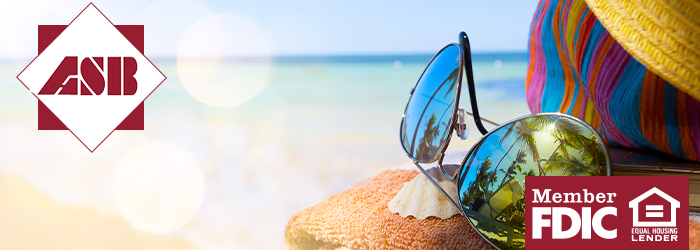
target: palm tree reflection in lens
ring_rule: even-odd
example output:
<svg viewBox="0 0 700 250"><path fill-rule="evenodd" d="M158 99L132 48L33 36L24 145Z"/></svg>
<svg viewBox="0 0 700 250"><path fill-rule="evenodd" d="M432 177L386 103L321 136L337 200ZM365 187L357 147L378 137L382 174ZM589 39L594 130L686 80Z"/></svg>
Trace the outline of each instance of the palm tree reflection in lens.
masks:
<svg viewBox="0 0 700 250"><path fill-rule="evenodd" d="M441 148L445 145L452 127L452 120L455 110L456 99L461 73L461 69L459 61L459 48L454 45L447 47L437 55L429 65L417 84L405 111L405 116L402 122L401 133L402 143L406 151L416 159L422 161L428 161L438 156ZM416 123L412 125L414 119L418 119Z"/></svg>
<svg viewBox="0 0 700 250"><path fill-rule="evenodd" d="M434 113L432 114L425 125L425 128L423 136L420 140L418 145L417 154L417 159L423 159L427 160L437 154L439 141L434 140L440 135L440 124L436 124L437 118Z"/></svg>
<svg viewBox="0 0 700 250"><path fill-rule="evenodd" d="M438 121L435 112L431 114L427 122L425 123L424 134L419 140L418 148L416 150L417 159L428 160L434 157L438 154L439 147L443 144L446 139L446 132L450 127L447 121L443 120L447 114L449 119L451 117L455 101L454 97L452 102L446 105L440 119L441 123L437 124ZM428 109L433 101L444 104L447 104L443 101L454 95L454 90L458 83L457 78L459 75L459 71L455 69L449 76L438 88L438 89L428 101L428 104L423 111L423 115ZM446 82L451 82L444 96L439 99L434 99ZM411 145L415 145L416 136L420 127L420 122L425 116L422 116L419 121L419 125L414 133L413 142ZM442 130L439 128L443 126Z"/></svg>
<svg viewBox="0 0 700 250"><path fill-rule="evenodd" d="M555 115L536 115L517 120L503 126L484 137L468 155L459 178L458 191L463 209L476 229L493 244L502 249L522 249L525 245L525 176L595 176L607 174L607 159L604 146L590 128L577 121L567 117Z"/></svg>

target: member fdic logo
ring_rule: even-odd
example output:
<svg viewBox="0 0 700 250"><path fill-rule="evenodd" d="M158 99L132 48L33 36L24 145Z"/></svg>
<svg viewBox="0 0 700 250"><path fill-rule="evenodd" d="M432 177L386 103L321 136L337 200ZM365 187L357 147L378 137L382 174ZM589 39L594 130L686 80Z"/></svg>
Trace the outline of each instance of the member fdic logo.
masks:
<svg viewBox="0 0 700 250"><path fill-rule="evenodd" d="M689 249L689 225L687 221L689 217L689 178L685 176L641 176L549 177L527 176L526 204L527 246L534 249L589 249L599 247L603 249L620 248L643 249Z"/></svg>
<svg viewBox="0 0 700 250"><path fill-rule="evenodd" d="M115 130L143 130L144 100L167 78L144 56L144 25L115 25L94 6L91 2L69 25L38 25L38 46L39 54L17 77L38 100L38 130L69 130L91 153Z"/></svg>

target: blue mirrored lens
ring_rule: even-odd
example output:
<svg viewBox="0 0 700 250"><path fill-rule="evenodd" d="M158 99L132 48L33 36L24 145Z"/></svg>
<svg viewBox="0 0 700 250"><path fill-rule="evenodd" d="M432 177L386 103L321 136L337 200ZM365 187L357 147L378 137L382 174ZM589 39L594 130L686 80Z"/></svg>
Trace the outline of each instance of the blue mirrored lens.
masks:
<svg viewBox="0 0 700 250"><path fill-rule="evenodd" d="M406 108L401 126L401 139L404 149L414 158L420 161L429 161L436 158L440 150L446 143L452 124L459 82L461 75L460 50L458 46L453 44L446 47L438 54L428 66L417 84Z"/></svg>

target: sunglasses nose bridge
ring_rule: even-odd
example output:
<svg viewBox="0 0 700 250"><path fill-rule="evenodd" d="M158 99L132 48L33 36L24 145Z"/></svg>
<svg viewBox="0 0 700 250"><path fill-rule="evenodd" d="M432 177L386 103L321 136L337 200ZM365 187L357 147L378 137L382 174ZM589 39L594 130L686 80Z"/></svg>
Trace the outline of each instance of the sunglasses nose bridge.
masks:
<svg viewBox="0 0 700 250"><path fill-rule="evenodd" d="M460 167L462 165L458 164L440 164L440 167L442 171L445 176L446 177L451 180L455 180L456 178L457 171Z"/></svg>

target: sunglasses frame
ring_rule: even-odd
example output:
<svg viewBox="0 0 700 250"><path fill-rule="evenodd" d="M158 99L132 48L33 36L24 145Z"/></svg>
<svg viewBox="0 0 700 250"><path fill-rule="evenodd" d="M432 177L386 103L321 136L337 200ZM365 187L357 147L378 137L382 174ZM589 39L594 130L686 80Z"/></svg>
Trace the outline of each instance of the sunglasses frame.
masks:
<svg viewBox="0 0 700 250"><path fill-rule="evenodd" d="M411 92L411 97L407 103L405 113L407 109L416 87L426 72L429 66L442 51L451 46L457 46L460 53L460 71L458 82L457 90L455 94L455 105L452 111L452 119L444 145L440 145L439 152L436 156L428 160L419 160L412 156L402 144L402 147L407 155L419 169L462 215L466 217L466 213L456 200L460 197L452 198L424 168L420 166L420 163L427 164L432 163L437 161L438 168L445 178L456 184L457 195L463 180L458 178L468 159L471 154L480 148L483 142L489 135L503 127L526 118L546 115L567 118L578 121L593 133L598 138L602 138L598 132L591 126L587 123L573 116L562 113L543 113L529 114L512 119L497 126L490 131L486 130L481 121L482 119L493 124L496 124L480 117L476 99L470 48L468 37L463 30L460 34L460 43L451 43L443 47L431 60ZM483 136L471 147L460 164L456 166L455 172L451 174L445 172L442 162L451 139L453 130L457 131L458 122L459 100L462 82L462 74L466 72L467 81L472 110L472 115L476 125ZM603 150L607 160L607 176L611 176L613 167L607 146L603 144ZM403 145L403 139L400 132L400 140ZM489 243L493 245L490 241L480 234L482 238L486 239ZM401 126L403 126L405 117L401 121ZM454 167L455 164L444 164Z"/></svg>

